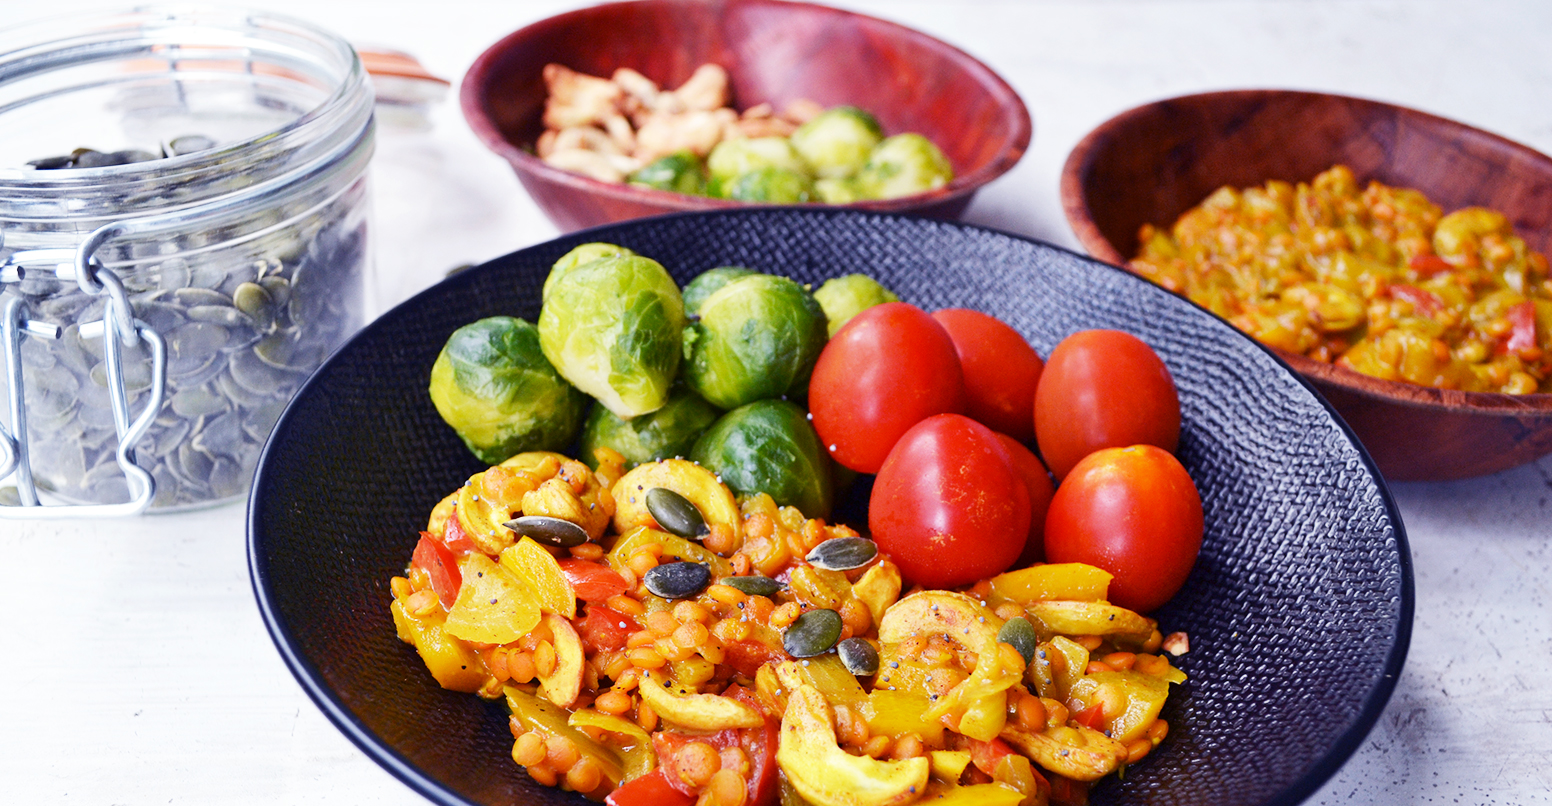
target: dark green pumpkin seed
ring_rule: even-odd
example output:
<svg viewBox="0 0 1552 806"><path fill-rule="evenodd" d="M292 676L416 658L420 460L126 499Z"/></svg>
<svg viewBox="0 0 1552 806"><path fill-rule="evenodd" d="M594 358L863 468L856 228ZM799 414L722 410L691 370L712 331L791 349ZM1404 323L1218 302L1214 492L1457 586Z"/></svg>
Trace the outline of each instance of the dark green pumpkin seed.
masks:
<svg viewBox="0 0 1552 806"><path fill-rule="evenodd" d="M645 573L643 580L649 592L666 599L682 599L695 596L707 587L711 580L711 573L708 565L692 562L673 562L656 566Z"/></svg>
<svg viewBox="0 0 1552 806"><path fill-rule="evenodd" d="M781 584L774 579L764 576L734 576L721 579L721 583L734 588L750 596L760 596L771 597L781 590Z"/></svg>
<svg viewBox="0 0 1552 806"><path fill-rule="evenodd" d="M876 545L871 540L860 537L842 537L825 540L813 548L805 558L809 563L818 568L835 571L847 571L862 567L873 560L878 552Z"/></svg>
<svg viewBox="0 0 1552 806"><path fill-rule="evenodd" d="M668 488L654 487L646 491L645 500L648 511L663 529L678 536L698 541L709 533L705 520L695 505L682 495Z"/></svg>
<svg viewBox="0 0 1552 806"><path fill-rule="evenodd" d="M563 519L545 516L523 516L503 524L505 527L517 533L531 538L544 545L568 548L587 542L589 536L581 526Z"/></svg>
<svg viewBox="0 0 1552 806"><path fill-rule="evenodd" d="M999 631L997 638L999 642L1011 645L1024 659L1027 665L1034 657L1038 643L1038 639L1030 622L1023 617L1016 617L1006 622Z"/></svg>
<svg viewBox="0 0 1552 806"><path fill-rule="evenodd" d="M879 667L879 654L872 644L862 638L852 637L840 642L837 646L837 653L845 668L856 676L871 676L877 674Z"/></svg>
<svg viewBox="0 0 1552 806"><path fill-rule="evenodd" d="M828 609L816 609L803 612L786 630L783 635L783 648L791 656L797 658L813 657L824 653L836 645L842 629L842 619L838 612Z"/></svg>

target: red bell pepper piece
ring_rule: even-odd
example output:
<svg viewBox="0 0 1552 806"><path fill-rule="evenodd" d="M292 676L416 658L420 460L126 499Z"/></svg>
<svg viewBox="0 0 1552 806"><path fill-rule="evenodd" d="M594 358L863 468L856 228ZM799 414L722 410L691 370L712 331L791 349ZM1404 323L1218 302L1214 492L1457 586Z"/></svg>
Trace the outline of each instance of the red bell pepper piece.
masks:
<svg viewBox="0 0 1552 806"><path fill-rule="evenodd" d="M1429 317L1434 316L1444 309L1444 301L1437 295L1420 287L1404 284L1396 284L1390 286L1388 290L1389 295L1394 299L1410 302L1418 314Z"/></svg>
<svg viewBox="0 0 1552 806"><path fill-rule="evenodd" d="M1506 348L1509 352L1516 353L1537 348L1535 307L1532 301L1527 300L1510 307L1506 314L1511 326Z"/></svg>
<svg viewBox="0 0 1552 806"><path fill-rule="evenodd" d="M786 654L781 650L755 640L743 640L728 644L725 648L724 664L749 678L753 678L761 665L768 663L787 659Z"/></svg>
<svg viewBox="0 0 1552 806"><path fill-rule="evenodd" d="M423 569L429 576L433 590L445 608L451 608L456 601L461 584L461 574L453 552L427 532L421 532L419 541L412 555L411 566Z"/></svg>
<svg viewBox="0 0 1552 806"><path fill-rule="evenodd" d="M990 741L982 741L967 737L972 763L975 767L988 775L993 775L998 765L1002 759L1014 753L1011 747L999 738L994 738Z"/></svg>
<svg viewBox="0 0 1552 806"><path fill-rule="evenodd" d="M1096 703L1073 715L1073 719L1081 725L1097 731L1104 731L1104 717L1102 705Z"/></svg>
<svg viewBox="0 0 1552 806"><path fill-rule="evenodd" d="M595 649L620 650L626 648L630 635L639 630L640 626L632 617L601 604L591 603L586 605L584 617L575 624L584 642Z"/></svg>
<svg viewBox="0 0 1552 806"><path fill-rule="evenodd" d="M611 792L605 799L606 806L694 806L696 798L680 791L672 786L664 770L660 767L652 772L634 779Z"/></svg>
<svg viewBox="0 0 1552 806"><path fill-rule="evenodd" d="M586 602L602 602L616 595L625 593L630 587L624 578L607 566L594 562L568 557L557 560L560 568L570 584L577 599Z"/></svg>
<svg viewBox="0 0 1552 806"><path fill-rule="evenodd" d="M1426 277L1436 274L1453 270L1454 266L1435 254L1419 254L1410 259L1409 267Z"/></svg>
<svg viewBox="0 0 1552 806"><path fill-rule="evenodd" d="M465 554L475 551L477 547L473 540L463 528L457 516L455 507L445 522L442 543L451 550L460 554Z"/></svg>

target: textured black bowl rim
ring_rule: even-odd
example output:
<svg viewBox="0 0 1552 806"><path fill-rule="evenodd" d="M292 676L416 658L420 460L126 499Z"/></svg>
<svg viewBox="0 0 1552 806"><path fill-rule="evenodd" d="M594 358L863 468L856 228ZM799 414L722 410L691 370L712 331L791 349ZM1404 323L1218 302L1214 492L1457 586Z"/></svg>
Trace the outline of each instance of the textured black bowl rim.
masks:
<svg viewBox="0 0 1552 806"><path fill-rule="evenodd" d="M298 400L306 395L351 343L383 325L381 315L334 352L297 391L276 424L260 456L247 505L247 549L250 578L263 622L281 657L306 694L349 741L396 778L438 806L479 806L445 787L378 739L322 681L319 673L294 644L271 599L270 580L258 537L260 530L258 500L263 491L273 437L289 420ZM1263 806L1294 806L1306 800L1341 768L1361 744L1383 712L1401 675L1410 644L1415 608L1415 592L1410 549L1403 522L1390 490L1371 457L1336 410L1306 379L1260 343L1245 337L1313 395L1357 449L1364 466L1377 482L1376 489L1394 529L1400 575L1398 627L1381 676L1352 723L1319 761L1283 790L1263 802ZM645 223L688 217L759 217L767 211L795 208L772 207L675 213L598 226L518 250L540 249L559 243L584 243L598 239L598 235ZM982 231L1071 254L1098 267L1118 272L1137 282L1147 283L1126 270L1048 242L996 229L960 223L935 221L935 225ZM831 208L798 207L804 211L830 218L858 217L915 220L921 217ZM390 310L419 305L425 297L438 294L439 282Z"/></svg>

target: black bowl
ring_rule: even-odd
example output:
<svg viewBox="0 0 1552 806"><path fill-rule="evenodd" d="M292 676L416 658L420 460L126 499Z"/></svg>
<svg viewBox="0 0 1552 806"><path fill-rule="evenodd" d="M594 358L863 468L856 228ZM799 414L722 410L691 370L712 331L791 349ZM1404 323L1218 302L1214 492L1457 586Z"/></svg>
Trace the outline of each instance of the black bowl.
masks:
<svg viewBox="0 0 1552 806"><path fill-rule="evenodd" d="M675 215L601 227L514 253L446 280L377 319L330 359L307 383L276 426L260 462L249 505L249 555L253 585L270 634L304 690L356 746L436 804L584 803L580 797L534 784L509 760L511 740L502 706L438 688L410 647L395 638L387 580L402 573L432 505L481 467L439 418L426 393L429 368L449 333L476 318L499 314L537 318L540 285L553 261L577 244L597 240L618 243L661 261L682 282L715 265L739 264L813 283L848 272L867 272L922 308L969 307L992 313L1020 330L1042 355L1077 329L1114 328L1137 334L1161 353L1179 385L1184 418L1178 454L1202 491L1207 530L1200 558L1183 591L1156 615L1164 629L1188 632L1192 650L1177 661L1191 680L1174 688L1166 708L1171 734L1152 756L1094 788L1095 804L1294 804L1318 789L1354 751L1380 715L1401 670L1412 629L1413 583L1403 527L1391 497L1367 455L1319 396L1267 350L1190 303L1123 271L1048 245L965 225L835 210L787 208Z"/></svg>

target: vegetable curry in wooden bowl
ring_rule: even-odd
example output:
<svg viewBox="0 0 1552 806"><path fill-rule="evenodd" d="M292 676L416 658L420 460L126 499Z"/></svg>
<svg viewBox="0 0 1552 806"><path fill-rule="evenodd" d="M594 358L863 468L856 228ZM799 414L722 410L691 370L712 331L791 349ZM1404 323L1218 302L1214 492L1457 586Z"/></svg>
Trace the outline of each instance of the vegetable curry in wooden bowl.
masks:
<svg viewBox="0 0 1552 806"><path fill-rule="evenodd" d="M1253 335L1312 383L1346 419L1390 480L1445 480L1498 472L1552 452L1552 288L1545 254L1552 245L1552 159L1525 146L1445 118L1365 99L1294 91L1251 90L1200 94L1159 101L1122 113L1091 132L1070 154L1060 181L1064 208L1076 235L1088 251L1184 295Z"/></svg>

